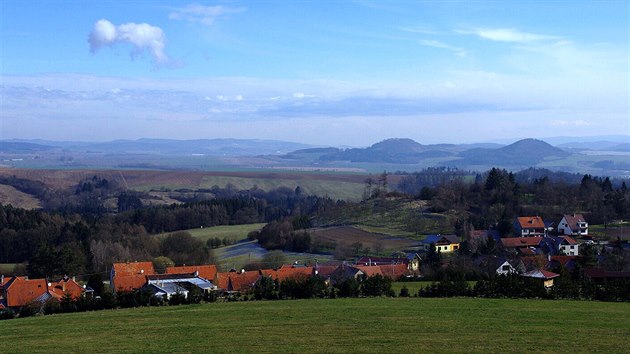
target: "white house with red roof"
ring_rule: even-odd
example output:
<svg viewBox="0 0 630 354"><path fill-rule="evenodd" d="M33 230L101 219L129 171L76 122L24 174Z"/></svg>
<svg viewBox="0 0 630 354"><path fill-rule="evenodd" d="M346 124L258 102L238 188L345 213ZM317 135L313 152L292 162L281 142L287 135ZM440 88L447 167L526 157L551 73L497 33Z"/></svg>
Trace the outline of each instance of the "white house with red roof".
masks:
<svg viewBox="0 0 630 354"><path fill-rule="evenodd" d="M562 219L559 223L557 227L558 234L573 236L588 236L588 223L585 219L582 214L577 214L576 213L569 215L564 215Z"/></svg>

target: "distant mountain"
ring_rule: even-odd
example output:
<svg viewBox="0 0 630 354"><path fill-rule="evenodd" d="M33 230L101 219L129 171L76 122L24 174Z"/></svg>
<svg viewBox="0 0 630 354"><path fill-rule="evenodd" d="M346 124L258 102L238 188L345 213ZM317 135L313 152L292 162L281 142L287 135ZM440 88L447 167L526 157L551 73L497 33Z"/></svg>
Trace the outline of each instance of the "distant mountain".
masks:
<svg viewBox="0 0 630 354"><path fill-rule="evenodd" d="M32 153L51 150L56 148L53 146L45 145L33 143L23 142L4 141L0 141L0 152L7 153Z"/></svg>
<svg viewBox="0 0 630 354"><path fill-rule="evenodd" d="M609 151L630 152L630 143L624 143L626 144L621 144L614 146L609 149Z"/></svg>
<svg viewBox="0 0 630 354"><path fill-rule="evenodd" d="M19 148L23 149L42 150L57 147L63 148L65 152L119 154L179 155L192 155L235 156L277 155L300 149L313 147L310 145L283 141L250 139L204 139L190 140L150 139L144 138L136 140L117 140L109 142L90 143L80 142L48 142L50 146L24 142L1 142L0 145L4 145L14 151Z"/></svg>
<svg viewBox="0 0 630 354"><path fill-rule="evenodd" d="M424 159L440 157L447 157L454 154L448 150L453 148L454 145L449 145L445 144L438 146L420 144L411 139L401 138L384 140L373 145L367 148L357 148L341 150L320 156L320 161L341 161L358 162L381 163L414 164Z"/></svg>
<svg viewBox="0 0 630 354"><path fill-rule="evenodd" d="M533 166L545 160L565 158L570 155L570 153L549 144L541 140L531 139L524 139L498 149L492 149L478 148L464 151L459 154L463 159L456 162L457 165L486 165L509 166Z"/></svg>

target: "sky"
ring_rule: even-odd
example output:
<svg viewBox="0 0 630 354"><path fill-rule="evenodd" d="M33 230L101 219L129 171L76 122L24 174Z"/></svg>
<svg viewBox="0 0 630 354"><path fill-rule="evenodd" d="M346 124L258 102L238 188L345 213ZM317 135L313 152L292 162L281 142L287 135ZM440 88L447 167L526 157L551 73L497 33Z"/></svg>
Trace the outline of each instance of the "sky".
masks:
<svg viewBox="0 0 630 354"><path fill-rule="evenodd" d="M3 0L0 4L0 139L33 139L87 141L150 138L187 139L237 138L282 140L329 146L366 146L387 138L411 138L421 143L466 143L509 139L630 134L629 52L630 6L628 1L316 1L117 1Z"/></svg>

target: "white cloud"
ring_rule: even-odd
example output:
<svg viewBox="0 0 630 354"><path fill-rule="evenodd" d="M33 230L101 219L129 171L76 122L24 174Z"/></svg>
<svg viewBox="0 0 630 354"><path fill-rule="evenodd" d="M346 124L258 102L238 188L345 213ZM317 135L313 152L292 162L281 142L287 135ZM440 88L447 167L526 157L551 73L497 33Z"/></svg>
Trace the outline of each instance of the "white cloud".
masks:
<svg viewBox="0 0 630 354"><path fill-rule="evenodd" d="M440 41L434 40L421 40L420 39L419 44L426 46L437 48L444 49L451 51L455 53L459 56L465 56L466 54L467 53L465 49L457 47L451 46L447 44Z"/></svg>
<svg viewBox="0 0 630 354"><path fill-rule="evenodd" d="M497 28L493 29L487 28L478 28L468 31L461 30L456 32L463 34L469 34L476 35L484 39L502 42L509 42L524 43L554 40L561 40L562 37L524 32L511 28Z"/></svg>
<svg viewBox="0 0 630 354"><path fill-rule="evenodd" d="M128 23L116 26L106 19L101 19L95 23L93 28L89 35L88 41L90 44L90 49L92 53L96 53L101 48L107 46L112 46L118 43L128 43L133 45L134 49L133 55L137 55L146 51L151 55L156 63L163 64L170 61L164 50L166 42L166 38L161 28L144 23Z"/></svg>
<svg viewBox="0 0 630 354"><path fill-rule="evenodd" d="M220 5L212 6L205 6L197 4L190 4L185 7L176 9L169 14L169 18L175 20L181 20L194 23L199 23L208 26L212 26L218 17L232 13L239 13L243 12L247 9L243 7L228 7Z"/></svg>

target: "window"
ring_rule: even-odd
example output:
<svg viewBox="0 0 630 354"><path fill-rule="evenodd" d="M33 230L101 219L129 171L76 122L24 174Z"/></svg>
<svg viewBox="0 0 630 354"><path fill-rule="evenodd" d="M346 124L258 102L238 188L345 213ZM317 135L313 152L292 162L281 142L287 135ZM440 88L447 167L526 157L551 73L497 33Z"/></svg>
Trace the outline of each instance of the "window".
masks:
<svg viewBox="0 0 630 354"><path fill-rule="evenodd" d="M510 270L510 266L509 265L505 265L503 266L502 267L502 271L508 271Z"/></svg>

